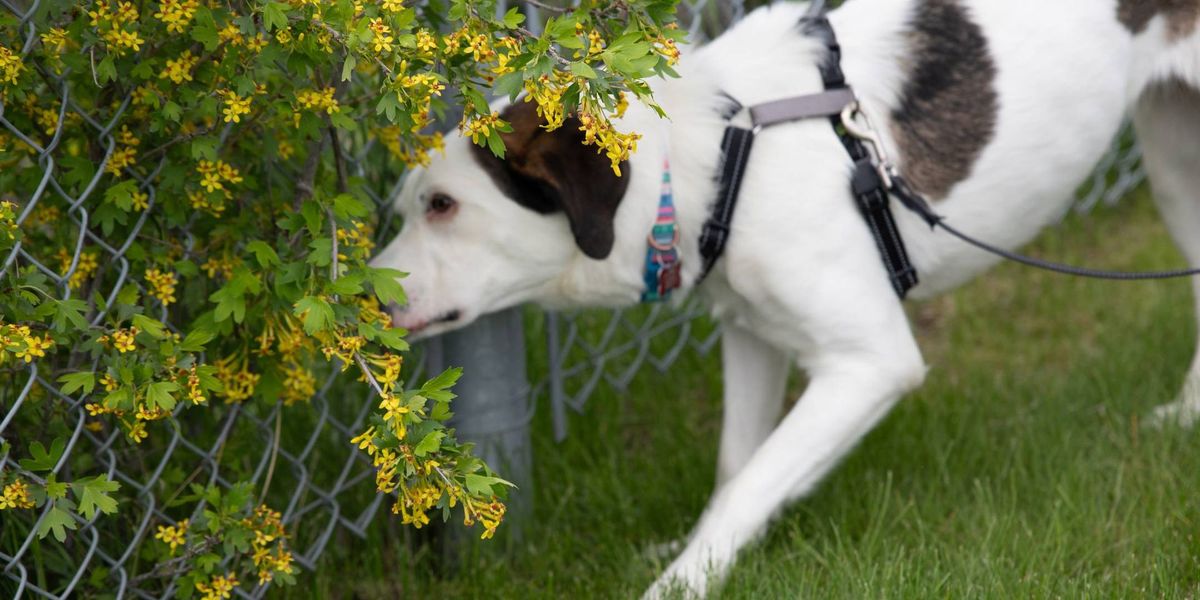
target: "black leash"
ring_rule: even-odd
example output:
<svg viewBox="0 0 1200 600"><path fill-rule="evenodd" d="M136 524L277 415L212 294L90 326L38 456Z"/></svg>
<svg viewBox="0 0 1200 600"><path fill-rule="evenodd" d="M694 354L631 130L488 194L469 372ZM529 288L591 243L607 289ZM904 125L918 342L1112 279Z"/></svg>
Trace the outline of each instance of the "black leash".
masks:
<svg viewBox="0 0 1200 600"><path fill-rule="evenodd" d="M932 228L938 227L970 245L1008 260L1048 271L1082 277L1125 281L1170 279L1200 275L1200 268L1144 272L1132 272L1092 269L1048 261L1012 252L977 239L947 224L892 166L883 155L883 148L868 124L866 131L852 131L853 116L859 113L856 97L846 83L840 64L840 47L830 24L818 9L801 20L804 31L822 41L828 50L827 58L819 67L826 92L780 100L749 107L753 130L728 124L721 143L722 162L717 201L701 232L700 247L703 264L697 284L703 281L722 254L729 235L733 214L755 135L764 128L778 123L826 116L854 164L851 186L856 202L874 238L893 288L901 299L919 282L916 270L910 260L890 209L890 198L894 196L902 205L922 218ZM724 116L727 122L744 107L726 93L731 106ZM874 155L868 148L864 140L873 145Z"/></svg>
<svg viewBox="0 0 1200 600"><path fill-rule="evenodd" d="M1049 261L1009 251L973 237L947 224L944 218L933 211L926 200L910 188L901 176L893 175L891 193L907 208L921 217L931 228L938 227L959 239L980 249L1008 260L1043 270L1080 277L1109 280L1128 281L1160 280L1200 275L1200 268L1195 268L1161 271L1142 271L1134 272L1094 269Z"/></svg>

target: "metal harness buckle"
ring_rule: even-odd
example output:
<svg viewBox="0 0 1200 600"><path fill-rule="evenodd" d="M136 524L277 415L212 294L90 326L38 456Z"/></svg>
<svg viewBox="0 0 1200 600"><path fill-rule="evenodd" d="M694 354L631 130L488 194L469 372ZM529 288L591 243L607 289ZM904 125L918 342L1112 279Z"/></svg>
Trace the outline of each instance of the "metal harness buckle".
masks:
<svg viewBox="0 0 1200 600"><path fill-rule="evenodd" d="M879 175L886 189L890 190L894 188L893 178L899 173L889 158L878 133L873 126L870 119L856 100L845 107L840 115L840 121L850 135L864 142Z"/></svg>

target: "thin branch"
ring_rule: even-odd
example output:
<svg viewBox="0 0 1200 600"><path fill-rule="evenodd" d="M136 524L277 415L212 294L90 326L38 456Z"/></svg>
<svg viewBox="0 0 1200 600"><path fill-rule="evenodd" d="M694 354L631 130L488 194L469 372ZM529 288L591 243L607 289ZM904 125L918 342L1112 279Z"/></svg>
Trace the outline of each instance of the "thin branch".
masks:
<svg viewBox="0 0 1200 600"><path fill-rule="evenodd" d="M525 4L536 7L540 9L559 14L563 14L571 11L572 9L565 7L550 5L537 0L524 0Z"/></svg>

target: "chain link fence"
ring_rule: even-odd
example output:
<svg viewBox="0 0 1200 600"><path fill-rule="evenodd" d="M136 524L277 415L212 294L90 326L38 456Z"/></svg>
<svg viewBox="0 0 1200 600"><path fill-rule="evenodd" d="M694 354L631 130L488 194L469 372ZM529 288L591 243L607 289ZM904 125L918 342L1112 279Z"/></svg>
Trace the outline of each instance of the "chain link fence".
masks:
<svg viewBox="0 0 1200 600"><path fill-rule="evenodd" d="M186 474L186 482L230 488L222 467L233 461L252 468L254 485L270 488L292 537L295 562L303 569L313 569L336 531L364 538L384 499L375 493L373 471L367 458L351 449L347 440L361 430L373 400L369 391L347 398L336 374L330 374L306 410L290 410L286 428L281 428L282 407L232 406L217 418L189 418L171 431L162 451L149 466L122 441L120 432L97 433L85 427L84 397L67 395L33 363L1 385L15 401L0 405L0 443L29 435L12 427L16 417L36 394L64 407L73 432L51 474L67 480L72 457L91 456L91 473L103 473L122 484L124 521L134 527L115 526L103 517L77 523L77 529L57 551L62 567L48 572L33 533L0 551L0 595L11 591L16 597L68 598L85 582L121 598L173 597L176 584L155 579L153 563L139 559L139 546L153 535L155 525L174 523L166 509L178 514L179 494L163 485L164 473ZM534 373L527 410L503 418L504 426L472 431L487 456L489 440L529 425L537 399L547 398L557 440L568 435L569 412L581 412L599 385L623 391L638 372L649 367L664 373L686 352L709 353L720 337L717 328L703 316L702 307L693 300L678 310L657 306L620 311L547 313L543 322L544 339L530 338L530 345L545 345L545 372ZM72 100L72 91L63 78L44 72L59 96L41 100L58 108L57 130L44 147L8 120L0 102L0 129L35 151L30 166L43 174L34 194L16 200L20 205L19 223L26 221L41 202L57 196L78 235L66 245L74 250L64 274L49 265L49 260L18 245L0 259L0 276L16 262L35 266L55 283L63 300L73 295L68 281L78 268L85 248L98 250L100 269L114 276L94 279L114 282L110 288L95 291L110 303L124 286L141 284L130 275L126 255L155 206L155 180L166 159L137 182L150 204L125 239L110 239L91 224L89 211L98 201L94 194L117 143L114 135L126 115L132 98L121 99L108 119L89 113ZM1077 208L1085 212L1100 203L1115 203L1143 179L1137 149L1125 131L1083 190ZM70 195L60 183L65 171L57 159L62 128L69 120L82 122L107 149L95 175L79 195ZM693 0L680 3L680 16L698 41L713 36L742 16L746 5L740 0ZM0 8L20 20L22 57L30 53L38 32L33 19L40 3L0 0ZM357 175L380 183L371 187L372 198L381 211L386 210L391 189L383 180L392 174L373 173L357 159ZM0 468L20 470L16 457L0 454ZM0 541L18 534L0 518ZM241 597L262 597L266 587L237 591ZM238 441L237 457L224 452L232 439ZM420 373L419 360L409 361L412 380ZM204 511L204 502L193 500L192 516ZM367 148L355 148L348 156L363 158ZM538 22L537 7L527 6L532 22ZM451 355L437 357L433 362L456 362ZM395 232L381 226L380 240ZM106 316L102 310L92 321L98 325ZM45 510L38 517L38 526L48 516ZM31 473L21 475L43 483Z"/></svg>

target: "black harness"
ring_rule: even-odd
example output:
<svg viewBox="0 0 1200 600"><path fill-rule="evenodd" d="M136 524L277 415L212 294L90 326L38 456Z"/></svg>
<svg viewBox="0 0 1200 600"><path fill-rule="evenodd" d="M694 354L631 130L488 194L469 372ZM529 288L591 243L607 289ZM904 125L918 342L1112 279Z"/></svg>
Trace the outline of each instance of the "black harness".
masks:
<svg viewBox="0 0 1200 600"><path fill-rule="evenodd" d="M890 209L890 198L894 197L907 209L915 213L932 228L936 227L982 250L1021 264L1060 273L1084 277L1115 280L1154 280L1200 275L1200 268L1145 272L1108 271L1055 263L1008 251L973 237L946 223L886 159L880 142L869 125L852 127L856 115L862 117L855 94L847 85L840 65L841 50L831 25L819 9L799 22L804 32L823 42L828 52L819 68L825 92L783 99L749 107L752 130L730 124L726 127L721 145L723 159L716 202L700 236L700 251L703 263L697 285L706 277L722 254L728 239L734 210L755 136L762 129L780 123L813 118L828 118L853 163L851 187L856 203L875 241L891 284L901 299L918 283L918 275L910 260ZM744 107L725 93L731 106L724 116L728 122Z"/></svg>
<svg viewBox="0 0 1200 600"><path fill-rule="evenodd" d="M841 51L832 27L824 17L812 17L800 21L805 31L823 42L828 53L819 68L825 91L819 94L790 98L749 107L753 127L748 129L731 124L726 127L721 145L723 159L716 202L709 218L704 225L700 239L700 250L704 265L698 282L703 280L723 253L729 235L732 218L755 135L764 128L780 123L819 117L827 117L854 164L851 187L858 207L876 243L892 286L902 299L918 282L917 273L910 260L890 209L888 192L873 157L861 140L851 134L843 127L841 117L844 111L857 105L855 95L847 85L840 65ZM744 107L730 96L731 109L725 116L729 120Z"/></svg>

